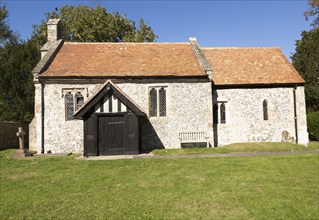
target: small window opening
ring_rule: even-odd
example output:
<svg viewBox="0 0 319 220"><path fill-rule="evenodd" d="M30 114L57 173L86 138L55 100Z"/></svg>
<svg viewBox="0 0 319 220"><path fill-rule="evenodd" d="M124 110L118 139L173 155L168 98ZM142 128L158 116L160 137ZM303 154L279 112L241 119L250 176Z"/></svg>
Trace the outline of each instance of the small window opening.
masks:
<svg viewBox="0 0 319 220"><path fill-rule="evenodd" d="M264 100L263 103L263 118L264 120L268 120L268 104L267 100Z"/></svg>
<svg viewBox="0 0 319 220"><path fill-rule="evenodd" d="M218 124L218 104L216 104L218 103L214 104L213 109L213 122L214 124Z"/></svg>
<svg viewBox="0 0 319 220"><path fill-rule="evenodd" d="M220 120L221 124L225 124L226 122L226 108L224 103L223 102L220 106Z"/></svg>
<svg viewBox="0 0 319 220"><path fill-rule="evenodd" d="M66 120L73 120L74 108L74 103L73 96L71 92L67 92L65 96L65 106L66 116Z"/></svg>
<svg viewBox="0 0 319 220"><path fill-rule="evenodd" d="M83 104L84 102L84 98L80 92L77 92L75 95L76 105L75 106L75 110L79 109Z"/></svg>
<svg viewBox="0 0 319 220"><path fill-rule="evenodd" d="M166 116L166 90L163 88L162 87L159 91L159 116Z"/></svg>
<svg viewBox="0 0 319 220"><path fill-rule="evenodd" d="M149 101L150 105L149 110L150 117L156 117L157 115L157 92L155 88L153 88L150 90L149 97Z"/></svg>

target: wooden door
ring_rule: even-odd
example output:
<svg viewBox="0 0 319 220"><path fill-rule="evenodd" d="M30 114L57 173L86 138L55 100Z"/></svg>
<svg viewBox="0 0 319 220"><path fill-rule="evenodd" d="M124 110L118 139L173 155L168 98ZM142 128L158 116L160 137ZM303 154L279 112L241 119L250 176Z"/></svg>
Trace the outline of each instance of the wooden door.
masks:
<svg viewBox="0 0 319 220"><path fill-rule="evenodd" d="M84 120L84 152L85 156L98 156L98 118L96 114L94 114L87 118Z"/></svg>
<svg viewBox="0 0 319 220"><path fill-rule="evenodd" d="M99 119L99 155L114 155L125 154L127 150L127 134L126 123L124 115L116 115L112 116L100 116Z"/></svg>

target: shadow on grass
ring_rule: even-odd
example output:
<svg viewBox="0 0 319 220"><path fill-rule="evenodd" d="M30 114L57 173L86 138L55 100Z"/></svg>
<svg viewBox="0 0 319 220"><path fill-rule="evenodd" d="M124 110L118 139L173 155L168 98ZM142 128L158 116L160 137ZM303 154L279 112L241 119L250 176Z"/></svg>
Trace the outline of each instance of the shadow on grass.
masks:
<svg viewBox="0 0 319 220"><path fill-rule="evenodd" d="M20 149L17 147L2 147L4 148L0 148L0 151L3 151L11 149Z"/></svg>

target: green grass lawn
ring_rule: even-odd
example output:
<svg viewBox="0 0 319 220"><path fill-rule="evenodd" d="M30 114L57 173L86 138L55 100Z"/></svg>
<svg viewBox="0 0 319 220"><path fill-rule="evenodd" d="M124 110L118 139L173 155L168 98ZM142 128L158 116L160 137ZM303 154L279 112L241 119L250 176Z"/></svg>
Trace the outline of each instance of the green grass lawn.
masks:
<svg viewBox="0 0 319 220"><path fill-rule="evenodd" d="M13 150L0 151L1 178L0 215L2 219L175 219L303 219L319 219L319 161L318 154L244 157L209 158L148 159L115 160L109 161L95 161L75 160L73 156L47 156L22 159L12 159Z"/></svg>
<svg viewBox="0 0 319 220"><path fill-rule="evenodd" d="M319 142L310 142L308 146L286 143L280 142L276 143L272 142L261 142L257 143L238 143L227 145L220 147L214 147L208 148L204 147L200 148L190 148L168 149L157 149L152 151L152 155L170 155L191 154L216 154L220 153L243 152L268 152L291 151L300 151L315 150L319 150Z"/></svg>

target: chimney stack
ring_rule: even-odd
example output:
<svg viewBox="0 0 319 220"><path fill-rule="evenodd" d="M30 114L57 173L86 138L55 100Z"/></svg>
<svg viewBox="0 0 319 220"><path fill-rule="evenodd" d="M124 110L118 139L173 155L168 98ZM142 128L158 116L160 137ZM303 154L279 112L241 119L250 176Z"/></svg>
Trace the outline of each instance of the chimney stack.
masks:
<svg viewBox="0 0 319 220"><path fill-rule="evenodd" d="M59 36L59 23L60 19L49 19L48 23L47 24L47 42L50 43L54 43L58 40Z"/></svg>
<svg viewBox="0 0 319 220"><path fill-rule="evenodd" d="M49 19L49 20L47 23L47 41L43 47L41 49L41 59L46 55L48 51L52 46L56 44L59 39L59 23L60 19Z"/></svg>

